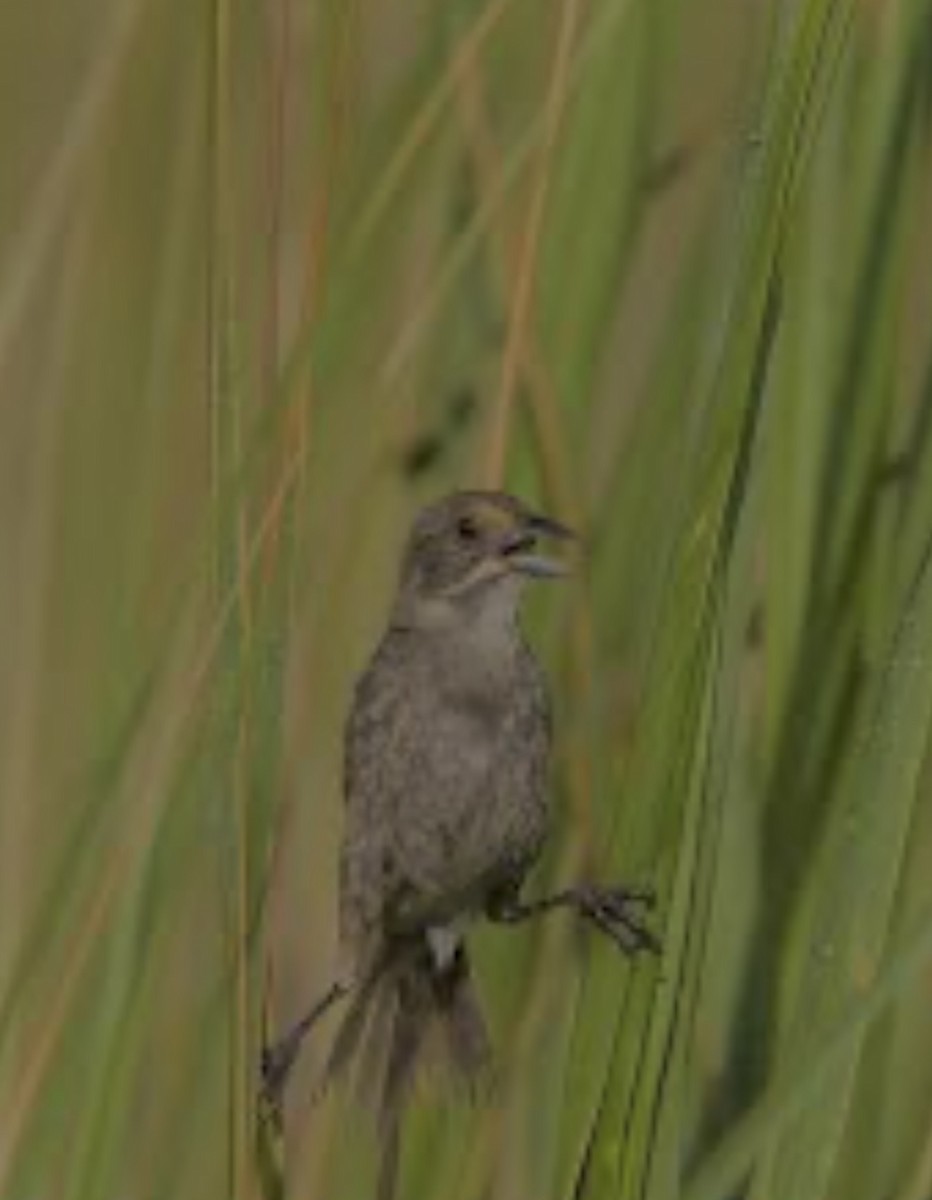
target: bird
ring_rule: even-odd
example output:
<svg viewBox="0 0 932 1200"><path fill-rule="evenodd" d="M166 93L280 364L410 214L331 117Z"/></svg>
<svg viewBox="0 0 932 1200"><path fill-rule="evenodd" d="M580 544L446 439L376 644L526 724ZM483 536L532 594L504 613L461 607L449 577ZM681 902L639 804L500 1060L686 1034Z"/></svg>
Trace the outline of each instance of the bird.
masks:
<svg viewBox="0 0 932 1200"><path fill-rule="evenodd" d="M543 850L550 824L551 707L544 672L521 630L519 605L527 583L566 575L566 563L539 547L573 540L571 529L504 491L462 490L439 499L419 513L408 538L386 629L356 685L344 731L345 823L339 869L339 969L331 986L292 1030L262 1055L262 1087L268 1106L279 1114L285 1083L306 1034L335 1003L349 1004L324 1066L324 1081L340 1077L355 1063L365 1064L366 1090L375 1095L382 1147L377 1196L392 1200L400 1157L401 1118L419 1066L431 1042L441 1040L454 1069L470 1082L482 1076L490 1059L490 1039L471 968L466 934L478 919L509 926L560 908L569 908L629 953L660 948L644 917L653 900L651 890L578 884L536 901L521 898L525 878Z"/></svg>

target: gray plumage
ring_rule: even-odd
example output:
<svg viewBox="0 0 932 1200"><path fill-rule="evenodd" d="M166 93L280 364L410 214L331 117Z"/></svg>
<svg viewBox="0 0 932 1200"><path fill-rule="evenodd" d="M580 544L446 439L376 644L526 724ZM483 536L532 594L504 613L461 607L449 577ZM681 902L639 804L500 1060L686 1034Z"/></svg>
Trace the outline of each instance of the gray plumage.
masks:
<svg viewBox="0 0 932 1200"><path fill-rule="evenodd" d="M357 686L347 726L345 762L346 824L341 862L340 933L346 971L361 984L331 1053L330 1074L338 1073L354 1057L368 1028L370 1043L360 1056L366 1067L366 1087L378 1089L380 1123L385 1141L379 1195L391 1196L397 1164L400 1114L426 1041L437 1032L445 1037L454 1067L470 1079L480 1071L489 1053L485 1024L472 986L462 930L498 896L516 893L546 838L549 757L551 737L549 705L543 675L518 626L518 606L523 578L520 555L532 549L531 514L510 497L495 493L460 493L423 512L412 532L388 629Z"/></svg>
<svg viewBox="0 0 932 1200"><path fill-rule="evenodd" d="M549 703L542 674L517 627L514 589L501 581L494 586L503 594L480 598L439 628L391 627L357 687L346 738L346 827L341 876L341 938L357 970L371 962L388 934L437 925L481 911L489 894L519 882L539 852L546 833L550 731Z"/></svg>
<svg viewBox="0 0 932 1200"><path fill-rule="evenodd" d="M355 690L345 734L345 825L340 874L341 977L299 1023L263 1056L264 1097L278 1116L285 1081L307 1031L332 1004L348 998L349 1006L332 1046L324 1077L331 1079L355 1064L367 1097L375 1099L383 1141L378 1200L393 1196L399 1158L401 1114L428 1041L443 1040L454 1068L470 1081L480 1073L489 1055L485 1022L472 979L465 938L469 922L480 916L508 924L568 906L630 953L659 945L635 909L650 893L623 888L573 887L530 904L519 899L522 881L542 850L548 827L550 712L544 676L519 627L519 601L526 580L564 573L558 563L536 553L539 539L569 537L569 530L504 493L472 491L453 494L421 512L410 535L387 629Z"/></svg>

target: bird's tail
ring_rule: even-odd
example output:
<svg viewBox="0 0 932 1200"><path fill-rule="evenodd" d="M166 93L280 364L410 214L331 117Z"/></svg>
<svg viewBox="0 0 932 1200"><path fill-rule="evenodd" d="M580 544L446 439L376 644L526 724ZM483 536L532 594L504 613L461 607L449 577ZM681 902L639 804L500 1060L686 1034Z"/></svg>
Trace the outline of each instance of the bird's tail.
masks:
<svg viewBox="0 0 932 1200"><path fill-rule="evenodd" d="M482 1077L489 1060L489 1043L485 1021L474 989L465 945L461 941L450 961L438 966L425 941L401 943L386 956L384 968L374 973L356 994L336 1036L326 1070L326 1082L354 1069L367 1098L376 1097L378 1128L382 1145L377 1200L393 1200L400 1154L401 1121L419 1067L436 1040L443 1040L447 1058L456 1075L472 1086Z"/></svg>

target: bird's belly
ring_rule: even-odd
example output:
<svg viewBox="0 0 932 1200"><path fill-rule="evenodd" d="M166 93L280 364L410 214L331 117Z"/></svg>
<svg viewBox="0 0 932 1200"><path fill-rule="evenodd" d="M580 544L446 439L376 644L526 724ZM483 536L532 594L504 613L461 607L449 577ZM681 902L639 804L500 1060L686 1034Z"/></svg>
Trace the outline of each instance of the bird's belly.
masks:
<svg viewBox="0 0 932 1200"><path fill-rule="evenodd" d="M403 874L420 899L435 904L439 910L452 911L481 906L490 889L505 878L521 875L538 853L546 831L544 742L527 736L507 718L494 728L466 717L442 720L435 717L431 735L419 753L416 781L396 828L396 847Z"/></svg>

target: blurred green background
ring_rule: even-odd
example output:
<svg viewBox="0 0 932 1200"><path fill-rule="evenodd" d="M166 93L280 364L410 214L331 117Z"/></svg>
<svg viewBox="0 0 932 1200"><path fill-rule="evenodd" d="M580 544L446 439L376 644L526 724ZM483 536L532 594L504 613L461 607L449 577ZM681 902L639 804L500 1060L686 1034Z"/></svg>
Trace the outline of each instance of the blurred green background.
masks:
<svg viewBox="0 0 932 1200"><path fill-rule="evenodd" d="M572 585L533 598L528 626L554 680L559 730L555 837L533 887L587 875L654 883L663 960L629 963L562 920L520 935L481 929L474 938L499 1057L494 1089L476 1106L427 1085L408 1124L400 1196L480 1200L930 1200L932 1190L932 835L927 754L932 706L932 292L930 132L932 5L926 0L405 0L37 0L0 6L0 1189L3 1200L370 1196L375 1138L347 1095L309 1103L328 1032L314 1039L292 1087L283 1146L256 1132L255 1083L260 1043L296 1018L333 968L341 725L351 684L382 624L407 523L419 504L456 485L506 485L584 532L586 559Z"/></svg>

